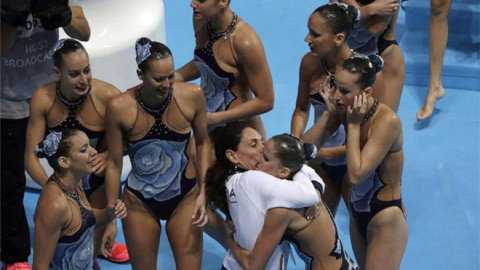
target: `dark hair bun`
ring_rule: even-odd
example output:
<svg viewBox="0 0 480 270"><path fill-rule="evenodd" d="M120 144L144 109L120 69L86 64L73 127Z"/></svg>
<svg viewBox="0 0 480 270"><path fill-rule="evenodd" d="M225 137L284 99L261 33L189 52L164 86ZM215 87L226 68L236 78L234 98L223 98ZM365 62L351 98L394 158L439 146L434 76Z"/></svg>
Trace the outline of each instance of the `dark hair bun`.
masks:
<svg viewBox="0 0 480 270"><path fill-rule="evenodd" d="M314 159L317 155L317 147L313 144L304 142L303 146L305 153L305 160L308 161Z"/></svg>
<svg viewBox="0 0 480 270"><path fill-rule="evenodd" d="M348 14L352 17L352 22L355 23L360 21L361 17L361 15L359 9L354 6L348 5L347 6L347 10Z"/></svg>
<svg viewBox="0 0 480 270"><path fill-rule="evenodd" d="M372 63L377 73L382 69L384 65L384 61L382 57L377 54L373 53L373 54L368 55L368 57Z"/></svg>

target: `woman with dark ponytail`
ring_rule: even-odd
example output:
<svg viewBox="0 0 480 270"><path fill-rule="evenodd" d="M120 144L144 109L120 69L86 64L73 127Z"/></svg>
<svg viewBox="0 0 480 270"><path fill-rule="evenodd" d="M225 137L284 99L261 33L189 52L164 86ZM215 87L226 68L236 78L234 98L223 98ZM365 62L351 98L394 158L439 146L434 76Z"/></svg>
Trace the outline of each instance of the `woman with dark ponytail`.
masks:
<svg viewBox="0 0 480 270"><path fill-rule="evenodd" d="M345 59L356 54L352 52L347 43L354 24L361 16L355 7L339 3L330 3L321 6L314 11L309 18L308 24L309 32L305 38L311 50L303 58L301 62L297 99L291 122L291 133L301 138L307 126L311 104L314 109L315 122L326 108L325 102L319 92L324 82L333 85L335 72ZM346 171L345 153L346 149L344 145L346 136L343 125L322 145L319 145L318 158L310 163L320 175L325 182L326 188L323 198L335 217L341 196L347 205L350 189L349 185L344 178ZM383 82L381 78L374 86L374 95L383 91Z"/></svg>
<svg viewBox="0 0 480 270"><path fill-rule="evenodd" d="M361 269L399 269L408 239L408 229L404 213L405 208L402 202L401 187L401 180L404 160L402 124L398 116L391 108L375 99L372 95L372 86L375 81L376 71L381 63L373 61L367 57L354 56L345 60L335 77L336 92L326 83L321 91L323 98L327 101L328 109L323 112L322 116L304 136L319 144L335 131L342 122L347 128L347 169L348 180L352 188L350 199L350 209L351 215L350 234L355 255Z"/></svg>
<svg viewBox="0 0 480 270"><path fill-rule="evenodd" d="M293 208L300 208L312 206L319 201L314 185L323 190L320 177L309 166L302 167L305 160L305 152L299 143L286 145L289 142L282 142L286 148L293 147L302 155L301 160L294 165L294 169L283 170L281 174L286 177L294 173L293 181L282 181L278 178L260 171L266 162L265 162L263 137L254 129L244 122L234 122L221 129L215 145L216 162L214 166L207 171L207 200L213 208L218 208L226 214L227 218L232 220L235 226L234 241L244 249L252 250L268 210L276 207ZM286 265L284 247L278 241L272 244L270 252L263 263L265 269L284 269ZM223 262L223 269L237 270L243 268L235 258L231 250L229 251ZM298 139L288 134L290 141Z"/></svg>
<svg viewBox="0 0 480 270"><path fill-rule="evenodd" d="M81 184L81 178L96 171L95 160L97 152L89 143L89 139L84 132L72 129L65 129L59 132L52 131L46 138L35 147L35 153L37 157L47 159L54 172L48 179L38 201L34 216L35 227L34 240L33 269L81 269L88 270L101 268L93 263L96 256L94 252L93 231L102 228L116 218L123 218L127 216L127 211L123 202L118 200L105 209L93 209L90 205Z"/></svg>
<svg viewBox="0 0 480 270"><path fill-rule="evenodd" d="M323 204L320 193L322 189L321 186L318 193L320 200L315 206L317 210L316 218L305 220L306 208L299 208L295 209L279 207L267 209L265 221L261 232L256 240L254 248L250 251L242 248L231 238L229 243L235 256L244 269L264 269L266 264L278 242L286 240L295 246L297 251L306 264L306 269L339 270L359 269L358 267L345 251L339 238L335 223L327 205ZM307 171L308 167L302 164L315 156L314 146L303 142L296 137L289 134L283 134L272 137L265 143L264 152L265 162L260 166L260 170L282 179L291 179L302 167L302 171Z"/></svg>

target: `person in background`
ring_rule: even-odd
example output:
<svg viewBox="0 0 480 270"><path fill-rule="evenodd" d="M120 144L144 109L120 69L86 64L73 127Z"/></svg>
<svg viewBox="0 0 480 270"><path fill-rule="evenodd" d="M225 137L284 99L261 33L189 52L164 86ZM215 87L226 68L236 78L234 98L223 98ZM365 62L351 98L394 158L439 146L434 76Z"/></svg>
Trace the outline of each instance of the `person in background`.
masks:
<svg viewBox="0 0 480 270"><path fill-rule="evenodd" d="M33 150L47 131L56 131L66 128L78 129L86 133L90 140L90 145L98 151L94 161L96 170L94 174L86 176L83 180L83 187L90 204L95 208L103 208L106 204L106 195L104 183L104 178L106 163L106 159L108 155L104 132L104 122L106 106L109 100L120 92L116 87L103 81L93 78L88 54L82 44L74 39L62 39L57 42L53 55L54 66L53 71L58 79L41 86L34 92L30 106L31 117L28 122L25 158L26 169L32 179L42 186L46 184L48 177L38 158L34 154ZM113 242L117 231L116 220L105 229L95 231L94 236L95 252L115 262L125 262L129 260L126 245Z"/></svg>
<svg viewBox="0 0 480 270"><path fill-rule="evenodd" d="M45 1L13 0L6 0L1 3L1 95L0 102L1 134L1 230L1 251L0 258L5 269L30 269L28 258L30 254L30 235L23 202L26 184L24 160L26 133L29 114L29 104L33 92L37 87L56 79L52 71L53 65L51 52L59 37L58 28L62 28L69 36L84 41L90 40L90 28L82 9L76 0L47 1L54 5L45 5Z"/></svg>
<svg viewBox="0 0 480 270"><path fill-rule="evenodd" d="M127 210L123 201L117 200L113 206L100 210L91 207L82 188L82 178L97 171L95 159L97 152L89 143L89 139L84 132L73 129L65 129L60 132L53 131L41 142L35 148L35 153L38 157L47 159L54 172L49 178L40 195L34 215L35 224L33 269L37 270L50 269L99 269L98 265L94 264L95 253L93 247L93 231L106 225L116 218L124 219L127 215Z"/></svg>
<svg viewBox="0 0 480 270"><path fill-rule="evenodd" d="M108 153L106 173L106 184L108 205L112 204L119 198L120 184L125 142L132 166L122 195L130 214L122 223L133 269L157 269L157 261L161 230L160 220L166 220L166 232L174 256L177 269L200 269L203 249L203 233L202 228L207 221L205 206L205 174L210 161L210 142L207 130L207 119L205 107L205 99L199 86L192 83L175 82L175 74L173 57L169 48L161 43L144 38L139 38L135 45L138 78L144 82L139 86L112 98L107 107L105 124ZM186 151L189 143L194 143L196 155L192 157Z"/></svg>
<svg viewBox="0 0 480 270"><path fill-rule="evenodd" d="M448 39L448 15L450 11L452 0L431 0L430 13L429 33L430 65L430 78L427 96L421 109L418 111L416 116L417 120L422 120L431 116L435 105L436 101L444 97L445 91L443 87L441 78L443 66L443 61Z"/></svg>
<svg viewBox="0 0 480 270"><path fill-rule="evenodd" d="M385 90L381 92L374 92L374 96L397 113L399 107L405 79L405 62L401 48L398 45L395 35L395 27L400 10L399 8L401 0L339 0L339 1L356 7L360 10L361 20L356 24L352 36L348 41L351 48L360 53L369 54L373 52L378 54L384 59L384 66L382 69L383 76L382 80L385 86Z"/></svg>

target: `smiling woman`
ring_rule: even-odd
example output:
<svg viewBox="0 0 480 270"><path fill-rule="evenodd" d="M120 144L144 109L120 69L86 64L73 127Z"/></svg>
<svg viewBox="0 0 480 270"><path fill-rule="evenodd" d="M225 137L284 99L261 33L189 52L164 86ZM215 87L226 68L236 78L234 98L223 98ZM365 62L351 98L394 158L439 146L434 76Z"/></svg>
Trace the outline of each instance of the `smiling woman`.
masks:
<svg viewBox="0 0 480 270"><path fill-rule="evenodd" d="M164 43L166 38L165 29L164 6L162 0L144 0L141 5L137 5L135 1L125 0L117 0L114 5L111 0L98 0L94 1L78 0L82 5L84 13L91 26L91 36L89 42L81 42L82 44L89 53L91 69L95 72L94 76L103 80L107 81L122 91L132 87L132 82L136 80L136 73L131 71L136 69L135 59L130 56L131 46L140 35L146 36ZM131 167L128 157L125 157L122 178L124 181ZM27 173L27 187L35 189L41 189L41 188ZM44 159L40 161L48 176L53 172ZM60 38L66 38L67 34L60 28ZM22 59L23 63L11 63L19 65L27 65ZM105 16L105 10L109 10L109 16ZM111 18L129 18L128 20L120 19L116 20ZM43 58L48 56L40 55L36 58ZM135 31L125 31L125 29L135 29ZM41 59L31 59L28 61L36 61ZM49 60L52 55L48 55Z"/></svg>

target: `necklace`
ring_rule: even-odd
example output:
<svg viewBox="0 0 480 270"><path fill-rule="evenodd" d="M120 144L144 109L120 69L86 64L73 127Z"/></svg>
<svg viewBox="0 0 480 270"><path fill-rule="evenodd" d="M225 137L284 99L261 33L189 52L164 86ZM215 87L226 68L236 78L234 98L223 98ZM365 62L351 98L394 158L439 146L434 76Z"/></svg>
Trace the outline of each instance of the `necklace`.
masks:
<svg viewBox="0 0 480 270"><path fill-rule="evenodd" d="M148 107L141 101L140 94L141 87L138 87L136 90L136 99L139 104L143 109L152 114L158 114L163 111L170 101L172 94L173 90L171 88L170 90L167 98L160 109L153 109Z"/></svg>
<svg viewBox="0 0 480 270"><path fill-rule="evenodd" d="M57 178L56 174L53 174L51 178L55 181L65 194L72 198L78 202L79 202L79 197L78 192L75 185L74 190L74 192L73 193L68 191L64 184Z"/></svg>
<svg viewBox="0 0 480 270"><path fill-rule="evenodd" d="M234 29L237 19L237 16L234 12L233 14L233 19L226 30L220 33L214 33L211 28L210 24L210 20L207 21L207 28L210 34L212 40L216 40L221 37L223 37L231 33Z"/></svg>
<svg viewBox="0 0 480 270"><path fill-rule="evenodd" d="M91 126L98 127L102 127L105 125L102 123L100 124L91 122L84 118L83 112L83 108L85 104L86 103L83 103L79 113L80 117L83 121ZM93 101L92 102L93 104Z"/></svg>
<svg viewBox="0 0 480 270"><path fill-rule="evenodd" d="M58 81L56 86L57 96L66 106L76 106L80 104L87 98L90 93L91 89L91 88L90 84L86 94L82 96L81 96L79 100L75 102L70 102L62 96L60 89L60 82Z"/></svg>
<svg viewBox="0 0 480 270"><path fill-rule="evenodd" d="M365 115L361 122L361 126L371 119L373 116L376 110L377 106L379 102L377 99L375 99L373 104L367 115Z"/></svg>

